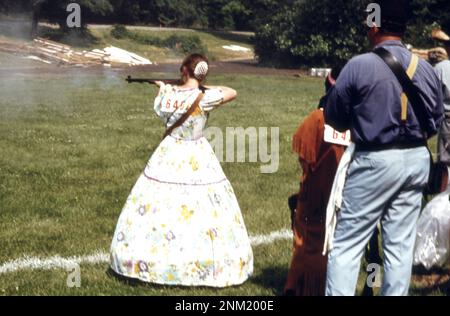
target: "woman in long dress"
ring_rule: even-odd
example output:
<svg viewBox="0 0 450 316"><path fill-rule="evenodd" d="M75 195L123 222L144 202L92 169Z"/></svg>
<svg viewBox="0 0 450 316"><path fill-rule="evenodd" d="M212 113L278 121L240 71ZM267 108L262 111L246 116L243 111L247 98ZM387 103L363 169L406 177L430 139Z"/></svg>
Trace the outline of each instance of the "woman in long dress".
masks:
<svg viewBox="0 0 450 316"><path fill-rule="evenodd" d="M232 89L225 87L206 87L203 98L194 111L184 123L165 138L153 154L130 194L119 218L111 247L111 267L119 275L155 284L168 285L221 287L243 284L253 272L253 255L249 239L240 209L231 184L227 179L211 146L203 135L209 113L221 105L233 100L237 93ZM199 88L208 71L208 61L204 56L195 54L186 58L181 67L183 86L173 86L158 82L160 89L154 103L154 109L157 114L169 127L175 124L194 103L202 92Z"/></svg>

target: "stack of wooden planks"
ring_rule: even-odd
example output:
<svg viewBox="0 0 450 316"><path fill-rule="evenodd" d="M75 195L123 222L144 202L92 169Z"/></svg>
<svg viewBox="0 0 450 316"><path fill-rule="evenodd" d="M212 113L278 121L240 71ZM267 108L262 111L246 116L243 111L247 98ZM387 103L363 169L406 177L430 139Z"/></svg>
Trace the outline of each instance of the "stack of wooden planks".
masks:
<svg viewBox="0 0 450 316"><path fill-rule="evenodd" d="M11 42L0 40L0 52L10 53L11 54L26 53L29 51L29 47L27 45L14 42Z"/></svg>

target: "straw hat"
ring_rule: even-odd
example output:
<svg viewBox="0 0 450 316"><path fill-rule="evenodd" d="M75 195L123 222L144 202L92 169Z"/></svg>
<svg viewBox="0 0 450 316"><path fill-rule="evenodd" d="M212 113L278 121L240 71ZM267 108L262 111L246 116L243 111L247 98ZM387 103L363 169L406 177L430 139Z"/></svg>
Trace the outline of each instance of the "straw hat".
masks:
<svg viewBox="0 0 450 316"><path fill-rule="evenodd" d="M432 31L432 38L438 41L445 43L446 45L450 45L450 36L449 36L443 31L439 29L436 29Z"/></svg>

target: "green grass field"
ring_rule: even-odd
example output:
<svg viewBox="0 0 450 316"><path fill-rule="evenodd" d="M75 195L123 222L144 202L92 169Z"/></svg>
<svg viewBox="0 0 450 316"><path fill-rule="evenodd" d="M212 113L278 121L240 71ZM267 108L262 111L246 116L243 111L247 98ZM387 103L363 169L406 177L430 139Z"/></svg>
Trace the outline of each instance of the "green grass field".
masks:
<svg viewBox="0 0 450 316"><path fill-rule="evenodd" d="M11 260L28 256L49 257L57 254L65 257L86 255L100 251L108 251L114 228L124 202L152 152L157 147L164 130L163 125L152 111L152 103L156 88L139 85L127 85L119 78L87 76L79 71L56 76L15 77L0 84L0 180L0 265ZM280 167L277 173L269 175L260 174L260 163L224 163L223 168L235 189L250 235L265 234L290 227L289 212L286 201L289 195L297 190L300 175L296 157L290 151L291 136L304 116L315 108L323 89L322 80L305 78L213 75L208 83L228 85L238 89L238 100L212 113L209 125L220 127L280 127ZM116 278L109 273L107 264L81 265L82 288L68 288L66 284L67 272L63 270L37 270L0 274L0 295L281 295L291 255L291 241L285 240L254 248L255 264L255 275L242 286L224 289L163 287L144 284L131 284ZM421 294L423 290L420 286L415 286L412 294ZM430 294L443 295L439 289Z"/></svg>

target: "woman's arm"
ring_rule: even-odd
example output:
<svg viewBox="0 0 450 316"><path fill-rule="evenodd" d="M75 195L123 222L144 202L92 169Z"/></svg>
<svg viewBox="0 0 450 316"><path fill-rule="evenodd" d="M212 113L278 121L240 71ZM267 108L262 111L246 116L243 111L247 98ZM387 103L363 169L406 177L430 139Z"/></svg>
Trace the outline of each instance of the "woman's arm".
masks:
<svg viewBox="0 0 450 316"><path fill-rule="evenodd" d="M223 104L233 101L237 96L237 91L231 88L223 86L205 86L205 88L210 89L218 89L222 90L223 96Z"/></svg>

